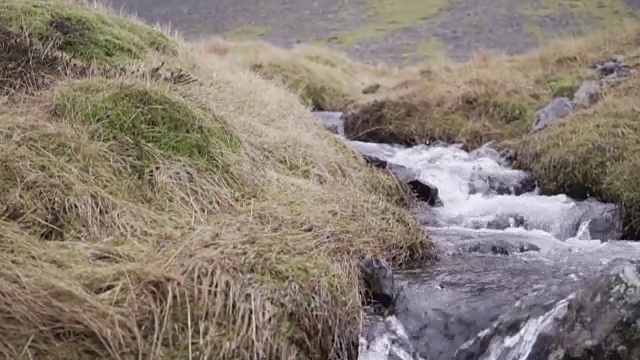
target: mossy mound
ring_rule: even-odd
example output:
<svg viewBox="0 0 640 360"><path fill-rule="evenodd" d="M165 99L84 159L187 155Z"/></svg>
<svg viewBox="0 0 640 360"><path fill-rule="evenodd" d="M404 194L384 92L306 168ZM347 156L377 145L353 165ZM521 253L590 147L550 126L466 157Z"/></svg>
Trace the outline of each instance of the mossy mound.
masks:
<svg viewBox="0 0 640 360"><path fill-rule="evenodd" d="M626 229L626 236L635 239L640 238L640 189L635 171L640 165L640 140L637 136L640 132L640 113L634 104L638 94L637 87L639 83L637 77L626 81L608 92L602 102L591 109L577 112L567 119L551 126L543 131L526 136L517 145L518 158L516 166L532 171L539 179L541 188L550 193L564 193L577 198L592 196L619 204Z"/></svg>
<svg viewBox="0 0 640 360"><path fill-rule="evenodd" d="M389 175L369 168L352 150L322 128L293 93L223 59L203 57L184 43L171 61L185 65L199 81L178 84L124 70L104 77L91 73L48 72L48 84L19 101L6 101L0 108L0 232L0 301L5 305L0 313L1 355L7 358L93 359L97 358L336 359L355 358L362 305L357 260L368 255L380 256L399 268L423 266L435 257L432 245L413 217L398 204L405 193ZM36 9L67 9L93 17L130 21L99 9L52 2L26 2ZM35 41L26 53L44 50Z"/></svg>
<svg viewBox="0 0 640 360"><path fill-rule="evenodd" d="M145 25L104 12L67 2L57 1L17 0L1 0L0 5L0 24L14 31L28 34L30 39L47 49L57 49L77 59L106 64L113 64L146 59L153 53L172 55L177 54L178 44L162 32Z"/></svg>

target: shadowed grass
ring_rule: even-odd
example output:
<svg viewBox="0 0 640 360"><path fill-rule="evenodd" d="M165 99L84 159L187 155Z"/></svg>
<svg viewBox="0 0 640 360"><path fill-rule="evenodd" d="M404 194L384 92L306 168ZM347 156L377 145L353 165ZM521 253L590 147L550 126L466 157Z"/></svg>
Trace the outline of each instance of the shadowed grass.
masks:
<svg viewBox="0 0 640 360"><path fill-rule="evenodd" d="M355 153L320 126L292 93L252 73L232 59L206 54L183 43L170 62L188 70L197 81L178 84L148 75L154 71L117 71L104 78L97 75L103 71L63 72L46 68L59 62L43 63L37 70L49 75L45 84L36 88L25 82L11 89L31 90L27 96L15 91L0 106L0 300L0 354L7 358L93 359L100 358L208 359L355 359L358 328L362 307L357 260L368 255L381 256L397 267L423 266L435 257L432 246L411 215L399 205L405 193L389 175L369 168ZM51 2L41 4L47 9L68 9L91 17L117 19L137 28L145 25L96 9ZM35 42L20 52L52 54L58 49L38 49ZM78 43L76 53L88 53L93 43ZM112 28L96 37L107 37L123 28ZM151 53L148 66L152 68L156 60ZM6 46L26 45L10 41ZM1 55L21 53L9 50Z"/></svg>

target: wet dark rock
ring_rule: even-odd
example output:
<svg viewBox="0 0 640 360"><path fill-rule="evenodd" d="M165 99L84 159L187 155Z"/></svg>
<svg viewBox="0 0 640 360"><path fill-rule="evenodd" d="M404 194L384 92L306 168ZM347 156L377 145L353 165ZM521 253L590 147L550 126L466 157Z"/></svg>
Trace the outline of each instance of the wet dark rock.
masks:
<svg viewBox="0 0 640 360"><path fill-rule="evenodd" d="M594 104L599 100L601 96L600 87L597 82L590 80L585 80L581 85L574 95L573 100L573 106L578 107L587 108Z"/></svg>
<svg viewBox="0 0 640 360"><path fill-rule="evenodd" d="M554 121L569 116L573 110L573 106L570 100L566 97L560 97L552 100L543 108L537 111L534 115L532 131L538 131L544 128Z"/></svg>
<svg viewBox="0 0 640 360"><path fill-rule="evenodd" d="M620 59L609 59L601 63L596 64L596 71L599 76L604 77L614 74L625 74L631 71L631 66Z"/></svg>
<svg viewBox="0 0 640 360"><path fill-rule="evenodd" d="M503 230L512 227L524 227L526 222L525 218L523 216L516 214L503 214L495 216L496 218L488 222L487 227L489 229Z"/></svg>
<svg viewBox="0 0 640 360"><path fill-rule="evenodd" d="M604 240L617 240L623 237L623 225L620 216L618 207L614 204L603 203L589 197L587 200L577 203L577 207L582 214L579 219L578 225L586 221L590 221L588 228L591 239Z"/></svg>
<svg viewBox="0 0 640 360"><path fill-rule="evenodd" d="M625 360L640 359L640 266L636 264L624 264L614 268L610 274L597 281L594 286L578 294L574 300L570 302L567 313L562 319L557 334L551 346L548 358L555 360L588 360L592 359L613 360Z"/></svg>
<svg viewBox="0 0 640 360"><path fill-rule="evenodd" d="M360 358L372 359L368 353L373 353L374 359L400 360L404 359L423 360L418 353L406 333L402 325L395 316L390 316L384 319L377 319L372 325L368 327L364 336L360 338L358 351ZM378 355L382 353L389 356L381 358Z"/></svg>
<svg viewBox="0 0 640 360"><path fill-rule="evenodd" d="M601 83L605 85L609 85L617 82L627 77L634 71L631 66L620 59L610 59L596 65L596 71L598 75L601 79Z"/></svg>
<svg viewBox="0 0 640 360"><path fill-rule="evenodd" d="M393 272L389 264L382 259L374 258L366 258L359 263L360 272L365 284L365 299L369 305L378 306L382 307L381 312L389 308L393 305L394 295L394 288L395 288Z"/></svg>
<svg viewBox="0 0 640 360"><path fill-rule="evenodd" d="M372 166L376 168L383 169L387 167L387 161L381 159L377 157L371 155L367 155L363 154L362 156L367 163Z"/></svg>
<svg viewBox="0 0 640 360"><path fill-rule="evenodd" d="M488 328L480 332L473 338L461 346L456 352L453 359L460 360L494 359L547 360L551 359L545 352L558 329L558 320L554 321L554 317L563 314L566 308L565 301L558 303L553 301L549 301L541 304L528 306L524 309L515 309L503 314ZM518 346L504 346L505 341L508 337L513 339L521 337L526 327L542 327L539 334L533 341L530 351ZM537 325L536 320L543 320Z"/></svg>
<svg viewBox="0 0 640 360"><path fill-rule="evenodd" d="M515 253L521 253L531 251L539 251L540 249L537 245L519 241L508 241L500 239L498 239L491 241L486 241L476 242L462 247L461 250L465 252L485 254L504 255L509 255Z"/></svg>
<svg viewBox="0 0 640 360"><path fill-rule="evenodd" d="M406 167L394 164L387 164L387 169L401 181L407 183L412 191L416 196L418 200L423 201L432 206L441 206L443 205L439 197L438 190L435 186L425 181L418 179L418 176L412 171Z"/></svg>
<svg viewBox="0 0 640 360"><path fill-rule="evenodd" d="M477 172L471 180L469 187L470 194L481 193L487 195L513 195L518 196L535 190L537 186L537 181L534 175L521 171L515 171L501 173L497 174L487 175L483 173L482 169L478 169Z"/></svg>

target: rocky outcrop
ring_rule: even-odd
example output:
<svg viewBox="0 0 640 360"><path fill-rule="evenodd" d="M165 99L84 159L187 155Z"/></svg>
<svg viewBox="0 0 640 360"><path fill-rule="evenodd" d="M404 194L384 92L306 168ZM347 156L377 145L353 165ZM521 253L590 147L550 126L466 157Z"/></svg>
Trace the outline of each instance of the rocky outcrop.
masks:
<svg viewBox="0 0 640 360"><path fill-rule="evenodd" d="M618 207L614 204L604 203L598 201L592 198L586 200L576 204L577 209L581 215L579 219L576 223L580 224L588 222L587 227L589 231L590 238L604 241L611 240L617 240L623 237L623 225L620 216Z"/></svg>
<svg viewBox="0 0 640 360"><path fill-rule="evenodd" d="M552 100L543 108L537 111L534 115L532 130L533 132L541 130L556 120L564 118L568 116L577 108L588 108L597 102L601 97L601 87L613 84L629 76L634 71L630 65L625 63L622 59L609 59L594 66L598 81L590 80L583 81L581 85L575 93L572 100L566 97L559 97Z"/></svg>
<svg viewBox="0 0 640 360"><path fill-rule="evenodd" d="M584 288L560 301L552 301L530 307L516 313L504 315L495 323L459 348L454 358L458 360L468 360L482 358L536 360L635 360L640 358L640 264L626 263L616 266L605 276L586 284Z"/></svg>
<svg viewBox="0 0 640 360"><path fill-rule="evenodd" d="M569 304L566 315L562 318L547 358L551 360L630 360L640 359L640 264L626 264L615 267L611 273L598 281L593 287L580 293Z"/></svg>
<svg viewBox="0 0 640 360"><path fill-rule="evenodd" d="M373 306L374 310L379 313L384 311L393 305L394 297L394 289L395 285L394 281L393 272L390 265L382 259L374 258L366 258L359 263L360 272L365 285L365 294L364 298L367 304Z"/></svg>
<svg viewBox="0 0 640 360"><path fill-rule="evenodd" d="M601 95L600 87L596 81L589 80L585 80L578 89L574 95L573 99L573 103L574 107L579 108L585 108L589 107L594 104L600 99Z"/></svg>

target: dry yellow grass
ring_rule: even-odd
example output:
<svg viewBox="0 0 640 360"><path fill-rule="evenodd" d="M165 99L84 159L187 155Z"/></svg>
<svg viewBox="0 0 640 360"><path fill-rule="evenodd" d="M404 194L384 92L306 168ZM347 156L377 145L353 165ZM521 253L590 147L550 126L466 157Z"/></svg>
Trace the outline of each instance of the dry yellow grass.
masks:
<svg viewBox="0 0 640 360"><path fill-rule="evenodd" d="M617 54L636 55L635 40L636 30L626 30L613 33L596 35L582 39L558 40L544 47L519 56L505 57L479 53L470 61L458 64L444 63L422 65L418 76L409 77L396 88L379 95L378 101L364 101L348 115L346 132L349 137L365 141L378 141L414 144L431 141L435 139L465 143L473 148L489 140L504 140L513 139L529 131L533 113L554 97L571 95L583 80L596 77L591 65Z"/></svg>
<svg viewBox="0 0 640 360"><path fill-rule="evenodd" d="M391 177L367 167L358 156L321 127L293 93L256 75L230 59L206 53L134 21L94 8L59 2L0 0L0 32L3 36L0 58L3 93L0 109L0 227L0 355L13 359L354 359L361 306L359 276L354 262L367 255L379 255L399 267L423 265L433 258L433 248L413 218L400 205L404 192ZM136 39L135 47L111 48L113 32L125 39ZM189 71L191 81L179 81L165 73L177 67ZM39 28L27 43L24 22ZM61 29L76 28L73 47ZM166 47L156 46L159 38Z"/></svg>
<svg viewBox="0 0 640 360"><path fill-rule="evenodd" d="M286 50L264 42L255 41L231 42L217 38L201 41L197 46L199 53L226 59L239 63L265 78L281 81L293 92L297 94L305 105L310 105L318 110L344 110L355 102L374 98L374 94L362 93L368 87L379 85L381 90L395 86L398 80L403 78L400 70L383 64L373 65L356 62L342 53L325 48L304 44Z"/></svg>

